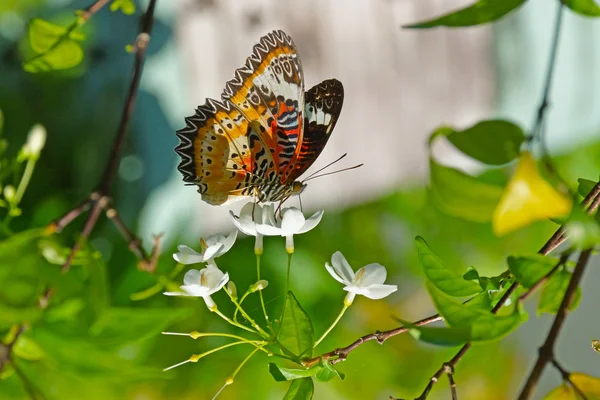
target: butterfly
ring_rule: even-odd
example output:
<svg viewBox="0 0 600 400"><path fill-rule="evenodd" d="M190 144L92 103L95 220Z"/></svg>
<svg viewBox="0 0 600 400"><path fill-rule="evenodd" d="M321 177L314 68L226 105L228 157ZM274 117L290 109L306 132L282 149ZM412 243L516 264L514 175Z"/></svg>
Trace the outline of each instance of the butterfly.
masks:
<svg viewBox="0 0 600 400"><path fill-rule="evenodd" d="M206 103L197 108L195 115L185 118L186 127L176 132L181 143L174 149L182 159L177 169L182 173L184 182L189 185L197 185L202 200L213 205L222 205L237 199L250 196L258 202L284 201L292 195L300 193L307 186L299 178L314 162L325 146L340 115L344 96L343 84L335 79L326 80L305 92L302 65L295 45L291 37L279 29L263 36L254 47L244 66L236 70L233 79L227 82L220 100L207 99Z"/></svg>

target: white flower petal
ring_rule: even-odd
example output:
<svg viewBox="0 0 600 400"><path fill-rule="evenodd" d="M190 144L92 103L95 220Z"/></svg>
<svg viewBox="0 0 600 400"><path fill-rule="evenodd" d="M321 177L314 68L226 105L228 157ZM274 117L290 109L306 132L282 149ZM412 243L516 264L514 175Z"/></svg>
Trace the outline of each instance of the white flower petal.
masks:
<svg viewBox="0 0 600 400"><path fill-rule="evenodd" d="M381 299L389 295L397 290L397 285L378 284L374 284L367 287L363 287L364 291L363 295L368 298L374 300Z"/></svg>
<svg viewBox="0 0 600 400"><path fill-rule="evenodd" d="M174 254L173 253L173 258L178 262L184 264L191 264L203 262L205 261L203 255L188 247L184 245L179 245L178 248L179 252Z"/></svg>
<svg viewBox="0 0 600 400"><path fill-rule="evenodd" d="M350 281L346 281L340 277L340 276L332 266L327 262L325 265L325 266L327 270L334 279L343 284L348 285L352 283Z"/></svg>
<svg viewBox="0 0 600 400"><path fill-rule="evenodd" d="M282 236L282 231L280 228L266 224L257 224L256 227L257 232L265 236Z"/></svg>
<svg viewBox="0 0 600 400"><path fill-rule="evenodd" d="M256 230L255 224L252 220L251 223L248 223L240 217L235 216L235 214L230 209L230 215L233 222L236 227L243 233L250 236L256 236L257 233Z"/></svg>
<svg viewBox="0 0 600 400"><path fill-rule="evenodd" d="M211 290L215 288L220 284L222 279L224 275L222 271L215 267L209 267L211 268L206 268L200 271L202 275L201 282L202 286L206 287Z"/></svg>
<svg viewBox="0 0 600 400"><path fill-rule="evenodd" d="M200 285L201 283L201 278L202 272L199 270L193 269L189 269L184 276L184 285L188 286L195 285Z"/></svg>
<svg viewBox="0 0 600 400"><path fill-rule="evenodd" d="M196 285L184 285L180 286L181 289L186 292L188 296L201 297L210 294L209 288L200 285L194 284Z"/></svg>
<svg viewBox="0 0 600 400"><path fill-rule="evenodd" d="M220 254L218 255L221 255L225 253L231 249L235 242L237 237L237 231L233 230L228 236L222 243L224 247L220 250Z"/></svg>
<svg viewBox="0 0 600 400"><path fill-rule="evenodd" d="M335 270L338 274L345 282L349 283L353 281L355 275L351 267L341 252L337 251L332 256L332 265Z"/></svg>
<svg viewBox="0 0 600 400"><path fill-rule="evenodd" d="M211 294L217 292L226 285L229 280L229 276L228 273L225 273L222 277L220 281L217 286L213 289L211 289Z"/></svg>
<svg viewBox="0 0 600 400"><path fill-rule="evenodd" d="M376 284L383 284L385 281L387 276L387 272L385 267L377 263L373 263L365 266L358 270L355 275L355 283L360 286L363 287Z"/></svg>
<svg viewBox="0 0 600 400"><path fill-rule="evenodd" d="M325 211L321 210L319 211L318 211L305 221L304 225L302 227L297 233L299 234L307 232L311 230L317 226L321 220L324 212Z"/></svg>
<svg viewBox="0 0 600 400"><path fill-rule="evenodd" d="M304 225L306 221L304 216L301 211L294 207L291 207L284 210L281 225L282 236L286 236L295 234L299 232Z"/></svg>
<svg viewBox="0 0 600 400"><path fill-rule="evenodd" d="M220 234L216 234L210 236L204 240L205 243L207 247L210 247L217 244L222 244L226 239L224 235Z"/></svg>
<svg viewBox="0 0 600 400"><path fill-rule="evenodd" d="M259 222L263 224L269 224L273 226L278 226L278 224L275 217L275 208L273 203L264 206L262 220L257 220L257 222Z"/></svg>
<svg viewBox="0 0 600 400"><path fill-rule="evenodd" d="M208 260L217 256L221 254L219 253L223 247L223 243L217 243L215 244L209 245L204 251L203 255L205 260Z"/></svg>

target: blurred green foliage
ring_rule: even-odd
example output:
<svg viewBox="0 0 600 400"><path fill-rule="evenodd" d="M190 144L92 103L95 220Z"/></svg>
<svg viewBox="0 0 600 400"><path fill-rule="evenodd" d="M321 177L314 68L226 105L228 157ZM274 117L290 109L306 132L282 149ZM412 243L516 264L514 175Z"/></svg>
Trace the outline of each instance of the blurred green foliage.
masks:
<svg viewBox="0 0 600 400"><path fill-rule="evenodd" d="M111 15L110 29L85 21L93 35L78 31L83 23L81 12L65 24L42 19L41 1L6 2L0 5L0 13L9 10L29 20L26 42L2 39L0 47L3 51L0 105L5 112L7 138L0 141L0 175L5 209L0 245L0 361L0 399L42 398L46 399L95 398L211 399L250 351L241 345L164 373L161 369L227 343L225 338L160 336L160 332L237 332L205 308L201 299L168 299L159 293L177 286L186 267L171 260L175 248L164 249L154 276L135 268L136 261L116 232L101 225L94 237L105 239L84 244L68 273L61 272L61 266L79 232L77 223L58 235L44 228L54 219L65 212L90 191L108 155L107 121L116 121L130 64L122 42L114 43L113 37L136 37L129 15L139 13L132 1L113 0L110 9L125 15ZM397 327L399 317L411 321L439 312L447 320L448 326L426 327L409 326L413 339L408 334L388 340L384 348L368 343L353 351L347 361L333 367L323 362L305 370L288 363L271 363L262 352L252 359L220 396L224 398L315 398L372 398L376 394L417 396L433 370L456 351L429 345L457 346L468 341L478 342L455 375L468 391L469 382L479 382L467 398L503 399L510 396L512 383L525 371L511 339L504 340L501 346L486 344L516 329L526 318L516 293L511 304L494 316L490 311L514 280L531 287L557 264L556 260L532 256L558 226L545 220L501 238L495 237L489 223L514 165L502 166L516 158L525 140L524 130L508 121L484 121L462 132L447 128L435 132L432 138L444 137L466 154L488 165L481 174L470 175L431 159L431 187L401 188L383 198L341 211L327 210L319 228L297 238L292 267L291 292L284 293L287 259L282 240L268 238L263 259L264 276L271 283L263 292L269 315L280 315L285 304L279 337L299 354L320 354L350 343L366 333ZM400 290L386 301L357 300L333 332L314 350L314 333L324 332L342 307L345 294L327 273L323 265L339 249L356 266L378 261L389 269L388 280L399 284ZM560 174L583 195L593 187L600 165L600 145L589 145L554 160ZM518 8L524 1L481 1L459 12L409 27L466 26L491 22ZM47 126L51 136L26 192L12 205L31 157L19 158L26 130L39 120ZM253 242L243 238L218 261L240 288L255 283ZM127 223L136 223L138 205L164 176L157 175L137 184L122 183L115 202L124 206ZM543 285L537 312L554 312L571 276L568 262ZM599 242L598 223L576 207L568 220L583 232L575 244L584 247ZM567 7L583 15L599 15L592 0L566 1ZM261 318L261 306L255 296L244 303L252 318ZM225 293L219 291L214 298L225 314L234 313ZM169 33L159 28L151 44L160 47ZM83 48L81 42L91 36L102 45ZM133 123L132 137L142 129ZM570 307L577 307L579 291ZM165 155L164 166L173 159Z"/></svg>

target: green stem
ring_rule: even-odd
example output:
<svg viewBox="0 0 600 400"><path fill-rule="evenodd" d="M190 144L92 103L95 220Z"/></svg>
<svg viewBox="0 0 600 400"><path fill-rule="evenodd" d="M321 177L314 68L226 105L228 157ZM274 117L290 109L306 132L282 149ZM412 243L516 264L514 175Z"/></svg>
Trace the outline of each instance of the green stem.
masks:
<svg viewBox="0 0 600 400"><path fill-rule="evenodd" d="M267 339L271 336L261 328L245 311L237 301L231 295L227 290L226 292L236 307L240 312L250 323L259 334ZM230 320L233 323L244 326L234 321Z"/></svg>
<svg viewBox="0 0 600 400"><path fill-rule="evenodd" d="M19 204L30 181L37 159L37 157L33 157L28 159L24 172L22 176L15 195L14 200L14 204L15 206Z"/></svg>
<svg viewBox="0 0 600 400"><path fill-rule="evenodd" d="M239 307L236 307L233 318L236 322L237 320L237 315L241 306L243 302L246 298L251 292L249 291L247 291L241 298L239 302Z"/></svg>
<svg viewBox="0 0 600 400"><path fill-rule="evenodd" d="M222 318L232 325L236 326L249 332L255 333L259 333L257 331L253 329L234 321L223 314L217 309L213 310L212 311L214 312Z"/></svg>
<svg viewBox="0 0 600 400"><path fill-rule="evenodd" d="M194 362L194 363L198 361L202 358L206 356L224 349L230 347L242 344L251 344L259 348L264 347L267 343L263 341L253 341L255 342L247 341L242 341L236 342L226 344L216 348L210 350L200 354L196 354L192 355L189 359L164 369L163 371L169 370L186 363L190 362Z"/></svg>
<svg viewBox="0 0 600 400"><path fill-rule="evenodd" d="M325 338L337 324L340 320L349 306L349 305L344 304L344 305L341 311L337 317L331 325L317 341L315 342L314 347L316 347L321 341L325 339Z"/></svg>
<svg viewBox="0 0 600 400"><path fill-rule="evenodd" d="M286 292L285 290L286 296L289 290L290 282L291 268L291 264L292 254L294 253L288 253L288 259L287 272L286 287Z"/></svg>
<svg viewBox="0 0 600 400"><path fill-rule="evenodd" d="M261 350L266 352L266 350L264 350L263 346L257 346L240 364L233 373L230 377L232 383L234 379L241 369L250 358L259 351Z"/></svg>
<svg viewBox="0 0 600 400"><path fill-rule="evenodd" d="M184 336L188 336L193 338L194 340L200 337L224 337L236 339L240 341L246 341L250 343L255 343L257 340L250 340L240 336L232 334L222 333L200 333L196 331L189 333L167 332L162 332L162 334L167 335Z"/></svg>
<svg viewBox="0 0 600 400"><path fill-rule="evenodd" d="M259 290L259 295L262 308L265 320L269 328L271 327L271 326L264 302L262 290ZM256 254L257 270L257 281L261 281L260 268L261 264L260 263L260 254L258 253ZM241 305L241 300L240 303Z"/></svg>

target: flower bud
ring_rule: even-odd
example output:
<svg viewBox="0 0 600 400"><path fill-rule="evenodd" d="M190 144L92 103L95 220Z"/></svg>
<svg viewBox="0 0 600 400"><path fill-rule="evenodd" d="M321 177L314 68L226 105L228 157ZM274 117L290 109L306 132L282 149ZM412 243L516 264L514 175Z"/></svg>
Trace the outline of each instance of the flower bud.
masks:
<svg viewBox="0 0 600 400"><path fill-rule="evenodd" d="M259 281L252 285L251 284L250 291L253 292L259 291L265 289L268 285L268 281L264 280L259 280Z"/></svg>
<svg viewBox="0 0 600 400"><path fill-rule="evenodd" d="M229 281L226 287L226 289L230 296L235 300L237 300L237 289L235 284L233 281Z"/></svg>
<svg viewBox="0 0 600 400"><path fill-rule="evenodd" d="M28 134L27 141L23 147L22 151L26 157L30 158L35 157L36 159L39 155L45 144L47 135L46 130L44 126L40 124L35 124L31 129Z"/></svg>
<svg viewBox="0 0 600 400"><path fill-rule="evenodd" d="M16 193L14 186L10 185L7 185L4 187L3 194L6 200L10 203L14 200Z"/></svg>

